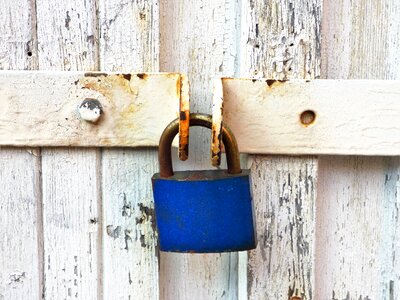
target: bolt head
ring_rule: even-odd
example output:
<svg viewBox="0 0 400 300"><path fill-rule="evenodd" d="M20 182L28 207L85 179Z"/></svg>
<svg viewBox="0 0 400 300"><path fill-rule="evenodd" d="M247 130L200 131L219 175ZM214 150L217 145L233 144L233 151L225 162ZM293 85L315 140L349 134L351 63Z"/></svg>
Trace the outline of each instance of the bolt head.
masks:
<svg viewBox="0 0 400 300"><path fill-rule="evenodd" d="M89 98L85 98L78 107L78 112L81 118L82 119L88 122L95 123L97 122L103 113L103 109L101 104L97 99Z"/></svg>

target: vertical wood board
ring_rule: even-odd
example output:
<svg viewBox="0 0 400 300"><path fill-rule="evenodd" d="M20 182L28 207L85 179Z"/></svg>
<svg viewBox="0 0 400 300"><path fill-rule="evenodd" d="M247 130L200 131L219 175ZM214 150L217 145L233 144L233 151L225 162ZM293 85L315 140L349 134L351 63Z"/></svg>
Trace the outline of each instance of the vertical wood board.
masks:
<svg viewBox="0 0 400 300"><path fill-rule="evenodd" d="M157 72L159 68L159 0L140 0L136 1L120 0L115 0L109 1L99 0L99 16L98 18L100 34L100 69L104 71L135 72Z"/></svg>
<svg viewBox="0 0 400 300"><path fill-rule="evenodd" d="M400 297L400 279L398 253L400 241L398 231L399 223L398 212L399 162L398 158L370 157L320 157L320 181L318 185L317 224L318 231L316 253L316 298L321 299L331 298L336 299L396 299ZM400 79L398 50L400 45L399 37L400 33L400 3L394 0L376 1L353 1L343 0L337 1L325 0L322 27L323 42L322 47L322 77L334 79Z"/></svg>
<svg viewBox="0 0 400 300"><path fill-rule="evenodd" d="M85 299L98 299L98 253L99 249L98 232L99 215L98 208L99 183L97 172L99 167L98 158L91 149L62 148L47 148L42 150L43 195L44 245L45 299L66 299L70 298Z"/></svg>
<svg viewBox="0 0 400 300"><path fill-rule="evenodd" d="M317 159L309 159L294 157L276 157L268 159L262 156L255 156L252 166L253 184L253 194L257 207L255 215L257 220L258 238L258 247L249 253L248 287L249 293L249 299L289 299L296 296L306 299L314 299L314 268L313 264L314 246L315 209L313 204L316 196Z"/></svg>
<svg viewBox="0 0 400 300"><path fill-rule="evenodd" d="M157 162L157 154L156 150L103 149L102 154L102 164L103 232L103 270L102 277L103 283L104 299L158 299L159 295L158 280L158 254L151 186L151 177L156 170ZM110 1L99 0L99 10L100 38L99 42L100 56L100 69L106 71L130 72L135 71L143 72L158 71L159 54L159 11L157 0L141 0L137 1L117 0Z"/></svg>
<svg viewBox="0 0 400 300"><path fill-rule="evenodd" d="M40 159L37 150L5 148L0 148L0 180L1 184L0 195L0 206L1 210L0 223L0 296L1 300L12 299L21 300L30 295L30 299L41 299L42 285L41 267L42 259L41 238L40 201L41 197L40 190Z"/></svg>
<svg viewBox="0 0 400 300"><path fill-rule="evenodd" d="M36 149L29 149L25 148L17 149L2 147L0 151L0 206L1 210L0 221L0 299L7 299L24 300L28 294L31 300L41 299L43 283L42 268L42 235L41 206L40 151ZM0 0L0 69L4 70L13 69L28 69L32 70L37 68L37 53L35 7L31 1L20 1Z"/></svg>
<svg viewBox="0 0 400 300"><path fill-rule="evenodd" d="M298 158L263 156L255 156L251 167L259 246L256 250L249 252L248 275L248 299L257 299L311 299L315 298L314 275L315 211L317 172L317 161L313 158ZM284 80L294 78L308 79L318 77L320 64L320 42L321 0L305 1L260 1L243 2L241 10L241 25L240 76L250 76L271 78Z"/></svg>
<svg viewBox="0 0 400 300"><path fill-rule="evenodd" d="M42 152L44 253L44 299L80 298L85 299L97 299L101 294L101 286L98 279L100 270L99 259L101 252L101 242L99 233L100 203L99 191L100 187L99 168L100 151L93 149L58 149L44 148ZM52 70L96 70L98 66L97 55L97 27L96 4L95 0L50 2L43 0L38 0L36 3L37 15L38 53L38 63L40 69Z"/></svg>

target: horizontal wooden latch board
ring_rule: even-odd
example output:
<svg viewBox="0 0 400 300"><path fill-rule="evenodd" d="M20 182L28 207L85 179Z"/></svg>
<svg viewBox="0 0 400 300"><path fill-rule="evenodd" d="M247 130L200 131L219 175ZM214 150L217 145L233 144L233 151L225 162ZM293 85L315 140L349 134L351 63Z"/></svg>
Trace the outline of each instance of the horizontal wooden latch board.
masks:
<svg viewBox="0 0 400 300"><path fill-rule="evenodd" d="M124 147L157 146L161 134L166 125L178 116L180 99L188 95L188 83L180 73L153 73L129 74L90 72L52 72L0 71L0 145L25 146L69 146ZM237 139L240 151L246 153L308 155L331 154L364 155L400 155L400 81L370 80L305 80L279 81L267 79L240 79L222 78L223 104L224 123L230 126ZM103 113L97 122L92 122L97 116L78 109L92 105L89 101L98 101Z"/></svg>
<svg viewBox="0 0 400 300"><path fill-rule="evenodd" d="M177 73L129 74L90 72L54 72L0 71L0 145L25 146L104 146L108 147L123 146L129 147L146 146L157 146L161 134L166 125L178 116L180 98L181 94L181 75ZM97 122L93 123L91 112L86 113L78 108L85 108L85 101L93 102L94 99L100 105L103 112Z"/></svg>
<svg viewBox="0 0 400 300"><path fill-rule="evenodd" d="M236 135L240 151L247 153L310 155L332 154L337 155L400 155L400 81L380 80L301 80L280 81L267 79L238 79L222 78L224 120Z"/></svg>

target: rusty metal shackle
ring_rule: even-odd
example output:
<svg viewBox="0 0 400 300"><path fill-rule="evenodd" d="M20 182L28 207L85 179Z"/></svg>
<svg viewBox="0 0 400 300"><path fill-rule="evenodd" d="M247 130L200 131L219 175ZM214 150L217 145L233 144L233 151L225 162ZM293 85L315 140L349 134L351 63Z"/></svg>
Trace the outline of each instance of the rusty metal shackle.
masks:
<svg viewBox="0 0 400 300"><path fill-rule="evenodd" d="M169 177L174 175L172 164L171 151L172 142L179 130L179 118L177 118L168 125L164 130L160 138L158 155L160 170L160 177ZM225 125L222 127L222 140L225 147L228 168L227 172L230 174L237 174L241 173L239 154L237 142L231 130ZM189 126L199 126L211 129L212 127L212 116L207 114L191 113L190 115Z"/></svg>

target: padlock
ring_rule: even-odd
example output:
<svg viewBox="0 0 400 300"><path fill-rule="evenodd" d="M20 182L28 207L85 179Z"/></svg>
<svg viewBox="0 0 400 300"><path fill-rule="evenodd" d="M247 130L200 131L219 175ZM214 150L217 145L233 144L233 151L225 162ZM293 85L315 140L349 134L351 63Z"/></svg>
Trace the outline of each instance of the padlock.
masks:
<svg viewBox="0 0 400 300"><path fill-rule="evenodd" d="M207 253L238 251L254 249L256 245L256 236L249 170L241 170L237 143L235 137L228 127L223 126L222 139L225 147L228 169L224 170L181 171L174 172L172 167L171 150L172 141L178 132L179 121L177 118L167 126L160 139L159 148L159 158L160 172L153 175L152 179L156 222L158 231L159 245L160 250L172 252ZM212 127L211 116L202 114L190 114L190 126Z"/></svg>

